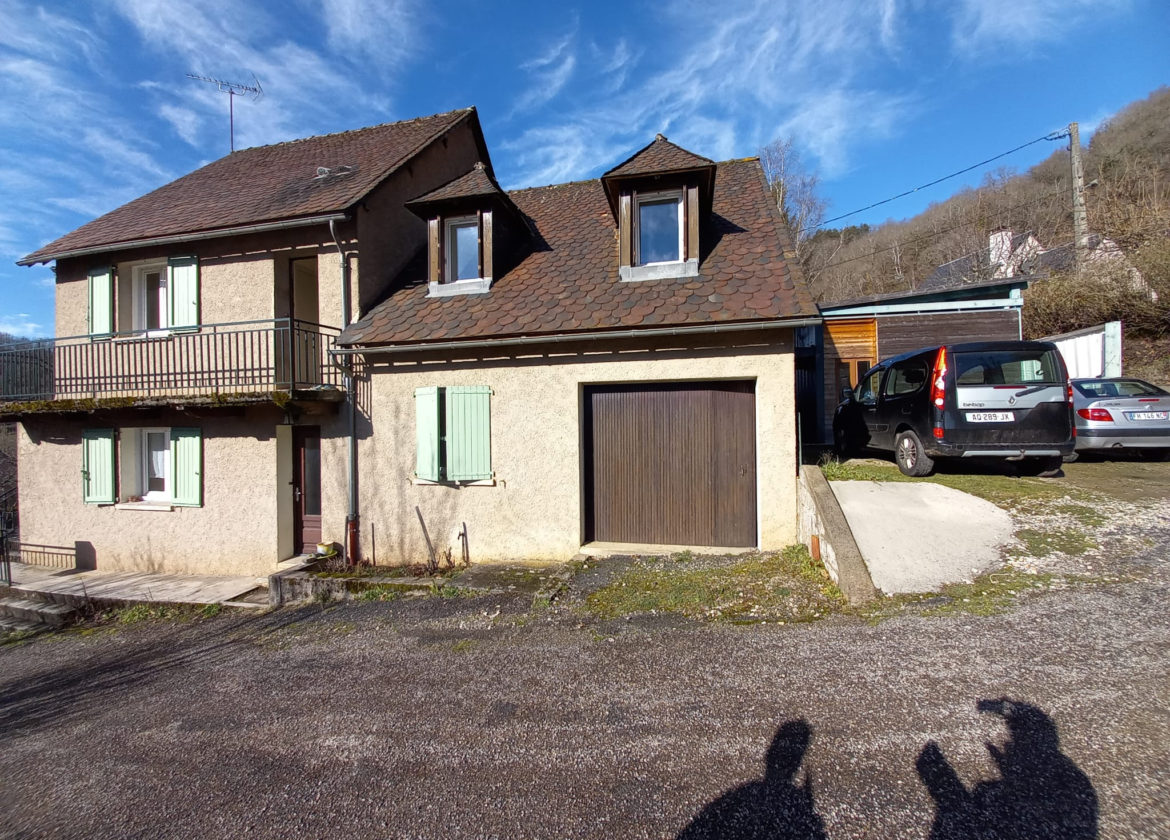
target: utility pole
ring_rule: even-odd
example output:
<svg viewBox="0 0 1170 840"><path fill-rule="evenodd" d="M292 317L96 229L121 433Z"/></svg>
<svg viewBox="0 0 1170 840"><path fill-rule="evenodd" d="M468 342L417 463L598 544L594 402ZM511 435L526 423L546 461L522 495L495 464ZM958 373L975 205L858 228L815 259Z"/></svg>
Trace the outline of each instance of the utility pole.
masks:
<svg viewBox="0 0 1170 840"><path fill-rule="evenodd" d="M1088 252L1088 233L1083 178L1083 170L1079 137L1078 122L1071 122L1069 126L1071 169L1072 167L1072 200L1074 235L1075 265L1078 272L1083 271Z"/></svg>

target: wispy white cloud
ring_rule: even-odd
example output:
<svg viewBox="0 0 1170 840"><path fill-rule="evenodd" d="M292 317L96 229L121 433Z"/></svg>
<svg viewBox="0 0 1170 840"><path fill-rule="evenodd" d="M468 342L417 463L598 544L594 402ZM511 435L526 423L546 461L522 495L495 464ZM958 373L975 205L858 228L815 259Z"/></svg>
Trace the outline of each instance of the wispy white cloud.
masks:
<svg viewBox="0 0 1170 840"><path fill-rule="evenodd" d="M356 50L366 62L372 61L376 67L386 70L396 69L417 47L422 11L419 5L409 0L322 0L321 13L327 30L329 46L336 52L343 54Z"/></svg>
<svg viewBox="0 0 1170 840"><path fill-rule="evenodd" d="M1006 48L1018 50L1058 40L1070 29L1089 19L1112 14L1131 5L1130 0L959 0L955 3L952 30L952 40L962 56L984 59L997 54L1005 59L1010 56L1002 51Z"/></svg>
<svg viewBox="0 0 1170 840"><path fill-rule="evenodd" d="M528 88L516 98L512 112L514 114L535 109L546 104L558 96L572 77L577 64L577 59L575 43L576 39L575 33L570 33L551 45L543 54L521 64L521 69L528 73L530 80Z"/></svg>
<svg viewBox="0 0 1170 840"><path fill-rule="evenodd" d="M846 169L862 128L885 132L912 103L911 95L884 93L867 83L866 70L898 46L898 9L894 0L822 0L816 3L768 0L729 0L714 17L703 0L687 0L669 5L659 21L656 43L682 45L686 48L653 50L634 56L623 37L598 53L612 55L614 60L580 72L560 99L571 104L525 127L505 143L515 164L505 179L523 185L592 175L649 141L660 130L673 140L709 157L750 155L783 130L796 134L820 160L826 177ZM636 61L638 74L627 74L624 69ZM559 54L560 41L542 59Z"/></svg>
<svg viewBox="0 0 1170 840"><path fill-rule="evenodd" d="M199 134L203 121L200 115L190 108L174 105L170 103L163 103L158 110L160 116L171 125L180 138L193 147L198 145Z"/></svg>
<svg viewBox="0 0 1170 840"><path fill-rule="evenodd" d="M30 338L39 338L48 336L52 334L52 328L36 320L27 313L18 313L12 314L0 313L0 332L19 337Z"/></svg>

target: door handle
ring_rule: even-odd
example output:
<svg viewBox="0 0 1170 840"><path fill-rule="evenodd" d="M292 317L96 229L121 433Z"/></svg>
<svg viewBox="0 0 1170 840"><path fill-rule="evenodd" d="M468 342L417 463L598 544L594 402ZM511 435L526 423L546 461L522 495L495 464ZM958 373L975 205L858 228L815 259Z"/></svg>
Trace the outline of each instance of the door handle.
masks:
<svg viewBox="0 0 1170 840"><path fill-rule="evenodd" d="M299 503L302 497L302 490L298 487L294 487L294 500Z"/></svg>

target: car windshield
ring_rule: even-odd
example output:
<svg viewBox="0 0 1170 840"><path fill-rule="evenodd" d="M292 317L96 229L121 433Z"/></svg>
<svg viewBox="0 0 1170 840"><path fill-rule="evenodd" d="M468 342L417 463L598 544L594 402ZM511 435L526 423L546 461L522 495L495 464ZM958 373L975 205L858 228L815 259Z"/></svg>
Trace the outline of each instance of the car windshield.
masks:
<svg viewBox="0 0 1170 840"><path fill-rule="evenodd" d="M1055 349L1026 349L972 351L955 353L956 381L959 386L997 385L1018 386L1030 386L1038 384L1063 383L1063 370Z"/></svg>
<svg viewBox="0 0 1170 840"><path fill-rule="evenodd" d="M1160 396L1170 395L1162 389L1142 380L1087 380L1073 383L1082 395L1092 398L1129 397Z"/></svg>

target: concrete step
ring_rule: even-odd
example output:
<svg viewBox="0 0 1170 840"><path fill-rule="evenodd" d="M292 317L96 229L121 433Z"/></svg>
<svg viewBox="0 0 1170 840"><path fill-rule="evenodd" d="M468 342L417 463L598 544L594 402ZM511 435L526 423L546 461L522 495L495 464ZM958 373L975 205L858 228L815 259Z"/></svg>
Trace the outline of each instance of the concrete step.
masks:
<svg viewBox="0 0 1170 840"><path fill-rule="evenodd" d="M75 619L78 611L74 607L56 603L51 603L31 597L24 597L26 593L14 593L0 599L0 617L52 627L60 627L70 623Z"/></svg>
<svg viewBox="0 0 1170 840"><path fill-rule="evenodd" d="M43 631L47 629L47 625L25 621L5 616L0 616L0 639L10 633L31 633Z"/></svg>

